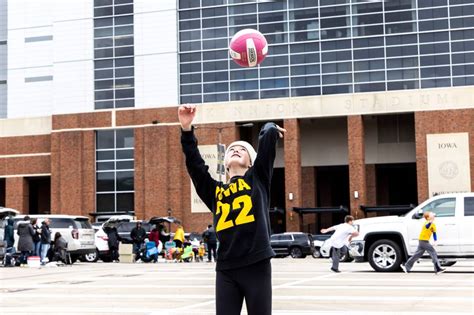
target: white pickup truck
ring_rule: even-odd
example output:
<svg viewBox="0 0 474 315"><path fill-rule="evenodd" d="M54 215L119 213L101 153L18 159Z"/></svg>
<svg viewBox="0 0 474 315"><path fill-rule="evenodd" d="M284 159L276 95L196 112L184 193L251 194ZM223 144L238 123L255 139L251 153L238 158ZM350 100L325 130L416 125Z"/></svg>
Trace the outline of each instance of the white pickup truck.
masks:
<svg viewBox="0 0 474 315"><path fill-rule="evenodd" d="M437 227L438 244L436 248L440 261L447 265L452 265L459 259L474 258L474 192L466 193L446 194L435 196L425 201L403 216L385 216L356 220L354 223L360 234L351 240L350 249L350 254L357 262L368 261L374 270L382 272L390 272L399 270L401 263L406 261L416 251L419 236L423 222L422 215L426 210L436 213L435 223Z"/></svg>

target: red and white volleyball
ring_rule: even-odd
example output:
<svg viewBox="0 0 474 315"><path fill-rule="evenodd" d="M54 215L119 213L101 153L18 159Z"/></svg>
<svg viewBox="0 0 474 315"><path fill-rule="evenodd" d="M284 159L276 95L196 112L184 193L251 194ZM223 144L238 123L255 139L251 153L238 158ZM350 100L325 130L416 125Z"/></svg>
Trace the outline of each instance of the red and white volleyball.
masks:
<svg viewBox="0 0 474 315"><path fill-rule="evenodd" d="M259 31L251 29L243 29L236 33L231 40L229 46L229 53L231 57L235 62L241 66L246 67L254 67L262 62L265 58L268 52L268 46L267 42L265 38Z"/></svg>

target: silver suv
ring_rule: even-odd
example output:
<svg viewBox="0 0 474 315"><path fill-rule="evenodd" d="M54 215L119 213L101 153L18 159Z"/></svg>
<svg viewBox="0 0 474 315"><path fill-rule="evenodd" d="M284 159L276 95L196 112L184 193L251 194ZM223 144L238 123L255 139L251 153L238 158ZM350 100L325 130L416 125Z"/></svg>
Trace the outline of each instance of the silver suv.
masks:
<svg viewBox="0 0 474 315"><path fill-rule="evenodd" d="M73 262L83 255L95 252L96 248L95 243L95 232L90 223L89 218L84 216L64 215L29 215L30 219L37 218L38 220L37 225L40 226L47 217L50 221L51 239L54 240L55 233L58 232L64 237L68 244L67 249ZM25 215L17 215L14 219L15 223L13 229L17 230L18 221L19 222L24 220ZM15 247L17 247L18 237L15 230Z"/></svg>

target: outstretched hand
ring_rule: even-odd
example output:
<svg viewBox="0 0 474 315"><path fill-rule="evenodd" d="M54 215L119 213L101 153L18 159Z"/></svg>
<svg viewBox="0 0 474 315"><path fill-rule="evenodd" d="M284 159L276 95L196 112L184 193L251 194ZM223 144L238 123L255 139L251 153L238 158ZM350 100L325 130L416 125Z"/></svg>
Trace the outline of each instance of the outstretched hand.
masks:
<svg viewBox="0 0 474 315"><path fill-rule="evenodd" d="M286 129L283 128L277 125L276 126L276 127L279 133L279 137L282 138L283 138L284 134L285 133L287 132Z"/></svg>
<svg viewBox="0 0 474 315"><path fill-rule="evenodd" d="M195 117L196 111L197 110L196 105L192 104L183 104L185 105L180 105L178 109L178 115L179 121L183 130L187 131L191 130L191 126L193 121Z"/></svg>

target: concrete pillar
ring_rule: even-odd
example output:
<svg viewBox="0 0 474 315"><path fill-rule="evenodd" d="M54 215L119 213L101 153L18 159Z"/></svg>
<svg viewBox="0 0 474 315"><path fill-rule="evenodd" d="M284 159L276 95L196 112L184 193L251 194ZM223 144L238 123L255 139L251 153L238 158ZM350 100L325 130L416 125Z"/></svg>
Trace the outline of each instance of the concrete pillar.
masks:
<svg viewBox="0 0 474 315"><path fill-rule="evenodd" d="M298 119L289 119L284 121L284 128L288 131L284 136L284 154L285 168L286 218L286 231L300 231L300 220L297 214L293 211L293 207L302 207L302 187L301 161L300 138L300 129ZM292 195L292 200L288 200L291 193Z"/></svg>
<svg viewBox="0 0 474 315"><path fill-rule="evenodd" d="M367 188L366 177L365 154L364 131L363 117L359 114L354 116L348 116L347 120L348 128L348 152L350 191L350 212L356 219L364 217L364 213L360 209L360 205L367 205ZM358 195L357 199L355 195L356 191Z"/></svg>
<svg viewBox="0 0 474 315"><path fill-rule="evenodd" d="M23 177L10 177L5 179L5 196L6 194L5 203L6 207L15 209L19 211L23 214L29 214L29 190L28 181Z"/></svg>

